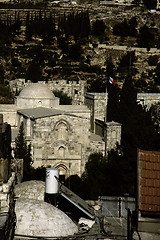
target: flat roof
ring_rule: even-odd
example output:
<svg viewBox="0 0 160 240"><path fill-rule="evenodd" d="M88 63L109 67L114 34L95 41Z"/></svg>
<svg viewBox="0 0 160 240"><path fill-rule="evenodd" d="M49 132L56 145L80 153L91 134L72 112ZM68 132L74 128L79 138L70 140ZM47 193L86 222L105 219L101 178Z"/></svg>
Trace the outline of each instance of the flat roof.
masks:
<svg viewBox="0 0 160 240"><path fill-rule="evenodd" d="M46 117L58 115L66 113L65 112L60 110L47 108L39 107L37 108L23 109L16 111L19 113L26 116L34 119Z"/></svg>

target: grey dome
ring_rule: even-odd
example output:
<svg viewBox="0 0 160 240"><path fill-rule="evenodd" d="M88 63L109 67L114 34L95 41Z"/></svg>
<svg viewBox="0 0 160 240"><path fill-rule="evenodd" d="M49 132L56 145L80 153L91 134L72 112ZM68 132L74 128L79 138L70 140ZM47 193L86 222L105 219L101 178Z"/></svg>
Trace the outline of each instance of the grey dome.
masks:
<svg viewBox="0 0 160 240"><path fill-rule="evenodd" d="M20 92L19 97L22 98L30 98L37 99L35 98L42 99L54 99L55 97L51 90L46 86L43 84L37 83L33 83L27 86Z"/></svg>
<svg viewBox="0 0 160 240"><path fill-rule="evenodd" d="M66 236L73 235L78 232L78 228L68 216L60 210L48 203L31 199L25 199L21 198L16 201L15 213L16 212L17 223L16 227L15 234L26 235L34 236L55 237Z"/></svg>

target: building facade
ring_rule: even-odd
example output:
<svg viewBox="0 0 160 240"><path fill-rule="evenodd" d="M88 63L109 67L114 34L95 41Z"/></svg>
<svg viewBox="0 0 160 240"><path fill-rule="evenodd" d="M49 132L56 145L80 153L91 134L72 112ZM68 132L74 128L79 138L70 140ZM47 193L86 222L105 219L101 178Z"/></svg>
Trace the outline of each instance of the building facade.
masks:
<svg viewBox="0 0 160 240"><path fill-rule="evenodd" d="M5 105L0 105L0 112L3 114L5 121L10 123L12 127L12 146L14 147L15 136L17 135L21 122L23 122L25 136L28 143L31 143L32 148L33 164L35 168L43 166L48 167L49 166L60 169L60 174L66 176L78 174L80 177L84 170L86 162L90 153L98 151L105 153L105 143L103 138L91 132L90 109L85 105L59 105L59 99L55 97L53 93L45 84L39 83L34 83L26 86L15 99L15 104Z"/></svg>

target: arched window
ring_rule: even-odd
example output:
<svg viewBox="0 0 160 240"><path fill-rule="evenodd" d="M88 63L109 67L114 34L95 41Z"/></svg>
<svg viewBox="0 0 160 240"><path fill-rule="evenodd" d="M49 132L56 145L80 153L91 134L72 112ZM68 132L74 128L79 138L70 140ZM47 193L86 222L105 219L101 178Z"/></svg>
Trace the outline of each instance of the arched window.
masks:
<svg viewBox="0 0 160 240"><path fill-rule="evenodd" d="M59 146L58 153L58 158L64 158L65 156L65 149L62 145L60 148Z"/></svg>
<svg viewBox="0 0 160 240"><path fill-rule="evenodd" d="M55 129L56 131L56 136L57 140L67 140L68 138L68 127L66 123L65 122L61 122L59 123L58 123Z"/></svg>

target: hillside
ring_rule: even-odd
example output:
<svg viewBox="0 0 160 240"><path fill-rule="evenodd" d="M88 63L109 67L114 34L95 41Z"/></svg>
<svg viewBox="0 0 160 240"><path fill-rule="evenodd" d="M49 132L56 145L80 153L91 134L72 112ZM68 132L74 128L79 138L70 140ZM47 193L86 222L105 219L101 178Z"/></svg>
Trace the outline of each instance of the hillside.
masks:
<svg viewBox="0 0 160 240"><path fill-rule="evenodd" d="M86 79L88 86L88 91L105 91L106 71L115 78L119 87L121 87L125 78L131 75L134 81L135 86L139 92L159 92L159 77L160 37L160 14L151 14L144 7L130 6L106 5L102 4L98 5L87 5L65 6L54 6L38 8L23 9L10 7L10 9L0 9L1 29L4 34L0 39L1 44L0 47L0 79L1 83L6 83L11 80L18 78L34 79L34 81L42 80L47 81L59 79ZM77 31L79 25L70 26L69 21L74 15L75 23L79 21L83 30L86 25L86 14L89 14L87 20L90 24L89 28L84 31L91 31L84 34ZM31 36L27 37L28 32L32 26L36 21L40 23L40 28L42 32L32 31ZM51 29L49 23L52 17L52 27L55 31L48 40L48 29ZM66 22L74 32L68 34L63 26Z"/></svg>

